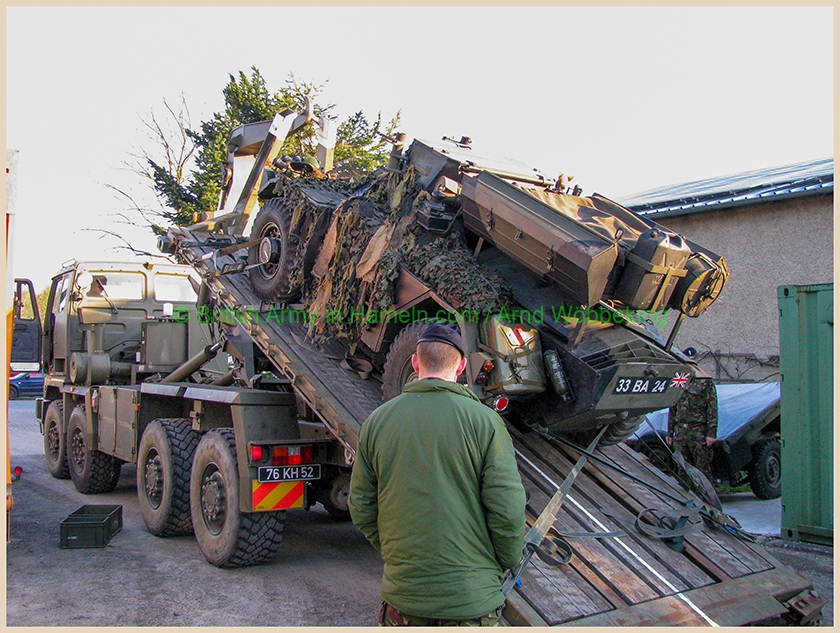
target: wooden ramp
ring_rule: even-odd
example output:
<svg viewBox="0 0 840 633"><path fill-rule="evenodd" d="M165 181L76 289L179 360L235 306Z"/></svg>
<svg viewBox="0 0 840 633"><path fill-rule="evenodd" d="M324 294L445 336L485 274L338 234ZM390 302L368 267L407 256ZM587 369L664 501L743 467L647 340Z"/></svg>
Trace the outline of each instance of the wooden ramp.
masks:
<svg viewBox="0 0 840 633"><path fill-rule="evenodd" d="M732 626L756 622L789 611L782 603L812 586L804 577L770 557L761 547L744 541L724 530L704 522L703 529L684 537L685 552L679 553L664 541L646 536L635 528L636 518L645 508L665 509L677 507L677 503L615 471L589 461L577 477L553 526L559 533L579 533L624 530L628 536L616 538L567 538L575 553L570 564L552 567L533 557L521 576L521 585L511 592L503 615L512 625L595 625L608 626L647 625ZM531 432L524 434L509 426L526 489L530 494L528 513L534 517L540 514L579 456L571 450ZM689 498L684 490L624 444L597 450L598 454L630 473L679 498Z"/></svg>

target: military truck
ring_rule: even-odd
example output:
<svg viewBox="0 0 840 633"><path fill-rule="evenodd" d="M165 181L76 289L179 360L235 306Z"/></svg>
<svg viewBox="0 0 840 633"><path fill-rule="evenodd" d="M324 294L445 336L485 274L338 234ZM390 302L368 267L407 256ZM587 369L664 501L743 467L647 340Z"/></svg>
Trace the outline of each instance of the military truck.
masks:
<svg viewBox="0 0 840 633"><path fill-rule="evenodd" d="M195 532L200 548L211 563L228 567L260 563L275 554L282 534L284 511L321 498L330 510L341 515L347 507L330 503L329 491L323 492L317 484L330 483L341 474L333 464L345 465L343 450L316 433L302 440L306 424L297 420L292 389L253 367L253 359L245 359L216 323L188 319L196 303L197 276L192 268L182 265L92 261L67 264L52 280L43 328L41 362L45 372L44 395L36 400L36 414L42 430L47 469L55 478L70 478L78 491L87 494L109 492L117 485L123 463L137 464L138 504L147 527L154 535L167 536ZM249 383L245 371L259 383L259 389L233 385ZM267 480L272 488L270 496L261 490L259 480ZM314 481L306 498L303 491L308 481ZM239 541L240 530L250 538Z"/></svg>
<svg viewBox="0 0 840 633"><path fill-rule="evenodd" d="M719 415L716 441L712 447L711 472L715 482L734 487L747 483L758 499L773 499L781 496L781 472L780 433L781 427L780 382L765 383L740 383L716 385ZM643 424L626 442L636 450L644 454L658 467L668 472L673 472L671 454L663 440L668 431L668 410L659 410L646 415L649 424Z"/></svg>

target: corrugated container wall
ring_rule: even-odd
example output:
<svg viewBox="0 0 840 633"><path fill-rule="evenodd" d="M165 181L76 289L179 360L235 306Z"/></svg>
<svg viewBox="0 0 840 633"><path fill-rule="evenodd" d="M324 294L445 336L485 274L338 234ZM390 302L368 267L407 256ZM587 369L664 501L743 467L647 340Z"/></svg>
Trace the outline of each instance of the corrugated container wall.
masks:
<svg viewBox="0 0 840 633"><path fill-rule="evenodd" d="M803 286L779 286L778 291L780 345L781 401L782 522L781 535L785 539L833 545L833 283Z"/></svg>

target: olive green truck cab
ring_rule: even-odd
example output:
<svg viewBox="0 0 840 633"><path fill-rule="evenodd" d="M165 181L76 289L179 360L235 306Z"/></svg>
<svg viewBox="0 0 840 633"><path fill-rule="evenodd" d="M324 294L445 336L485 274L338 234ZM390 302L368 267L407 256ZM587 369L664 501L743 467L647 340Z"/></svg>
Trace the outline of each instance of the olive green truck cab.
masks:
<svg viewBox="0 0 840 633"><path fill-rule="evenodd" d="M348 468L339 444L297 418L294 393L285 383L260 372L259 389L246 386L257 372L252 360L243 357L229 339L230 327L197 317L195 273L189 266L119 262L72 262L52 278L41 342L41 360L45 374L44 395L36 400L36 414L43 432L46 464L54 478L70 478L78 491L88 494L107 492L116 488L123 463L136 464L138 500L145 524L154 535L165 536L195 532L200 548L210 562L220 566L254 565L274 555L279 544L286 509L302 507L321 498L333 513L347 512L341 494L329 496L336 478L341 486ZM249 540L240 538L240 532L263 537Z"/></svg>

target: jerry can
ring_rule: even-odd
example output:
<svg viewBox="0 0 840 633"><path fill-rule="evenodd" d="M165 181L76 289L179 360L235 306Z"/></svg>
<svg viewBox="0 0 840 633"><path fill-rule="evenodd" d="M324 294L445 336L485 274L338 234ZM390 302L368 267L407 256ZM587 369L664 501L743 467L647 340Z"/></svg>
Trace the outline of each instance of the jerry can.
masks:
<svg viewBox="0 0 840 633"><path fill-rule="evenodd" d="M529 324L510 324L497 314L490 316L482 326L482 338L484 342L479 347L493 356L494 367L484 388L485 392L509 396L526 395L540 393L546 389L546 383L541 344L538 331Z"/></svg>

